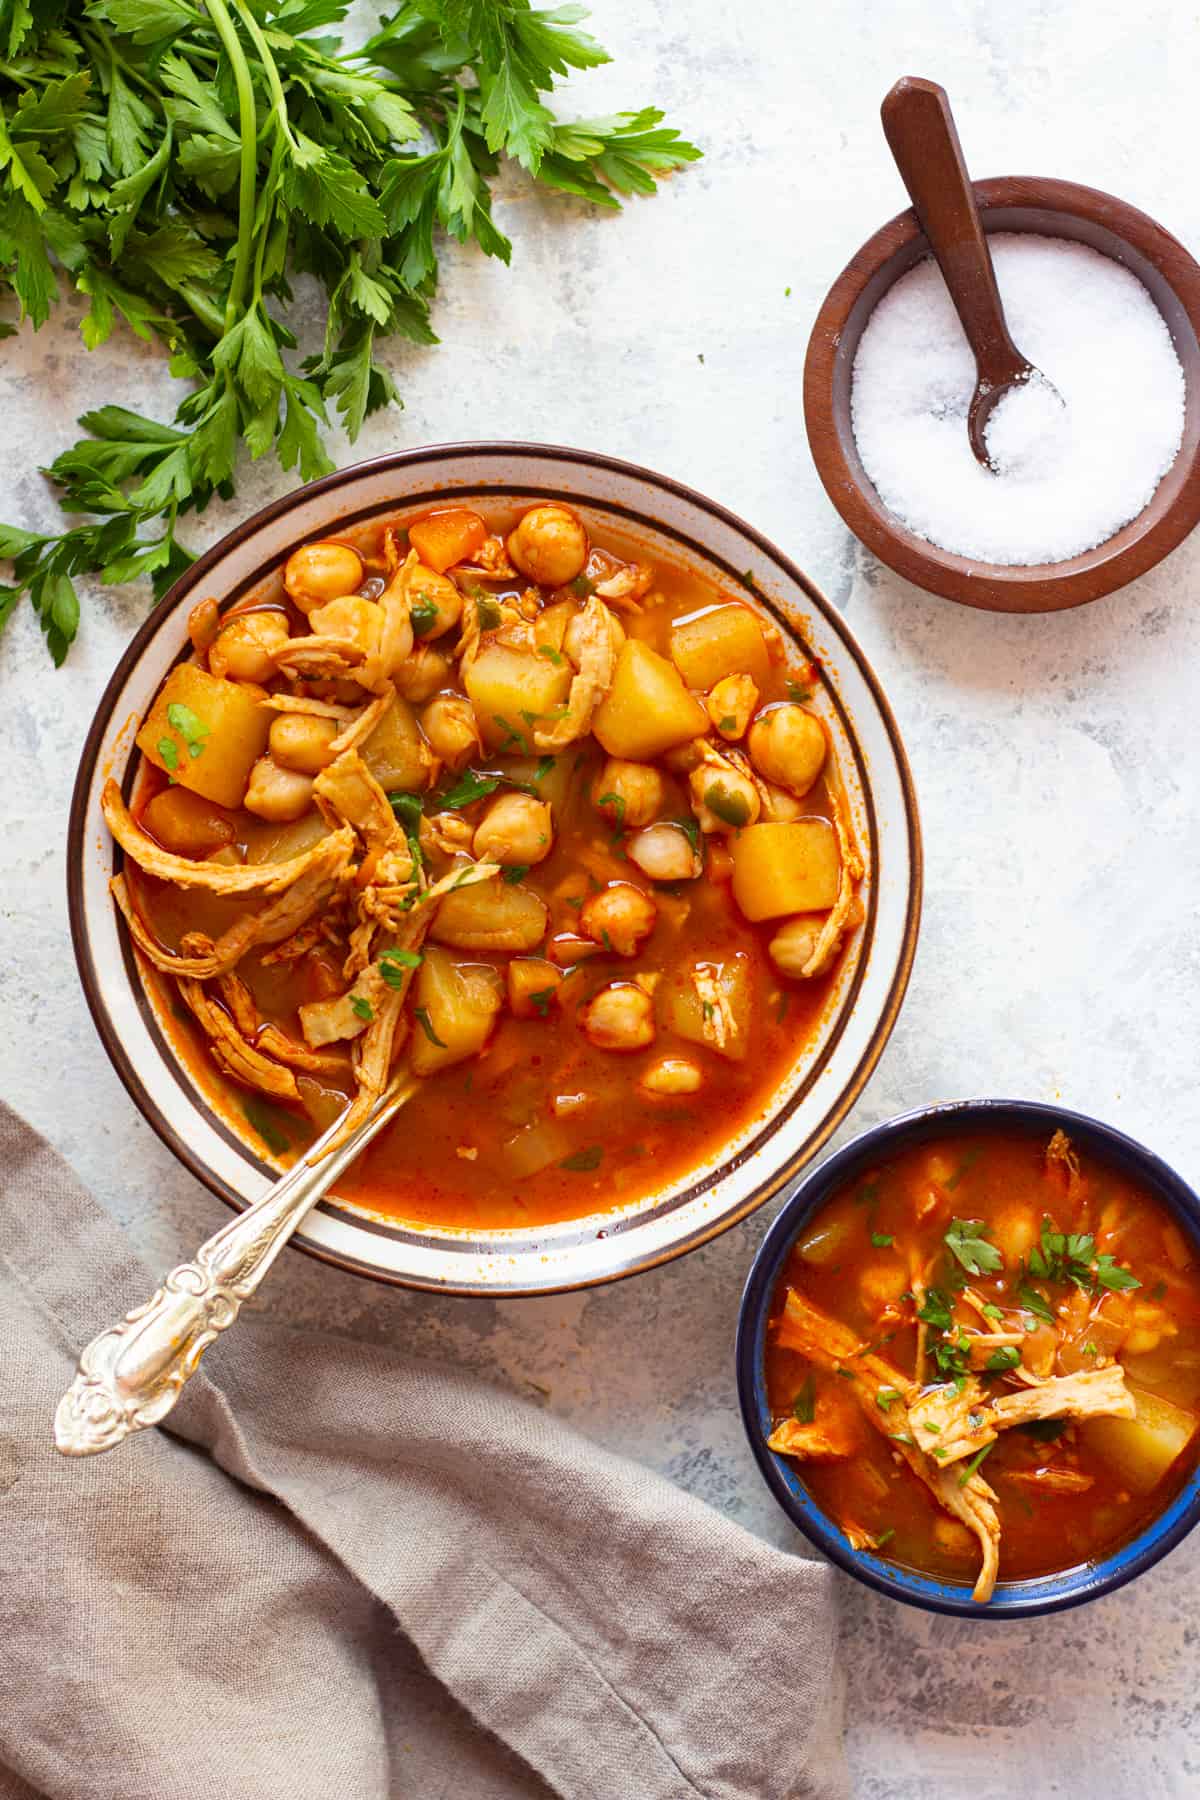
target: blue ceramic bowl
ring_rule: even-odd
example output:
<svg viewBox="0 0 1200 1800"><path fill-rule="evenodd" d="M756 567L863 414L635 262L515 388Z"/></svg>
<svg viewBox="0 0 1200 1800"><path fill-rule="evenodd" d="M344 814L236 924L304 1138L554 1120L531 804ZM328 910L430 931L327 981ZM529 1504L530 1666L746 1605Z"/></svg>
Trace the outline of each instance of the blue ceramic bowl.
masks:
<svg viewBox="0 0 1200 1800"><path fill-rule="evenodd" d="M1138 1180L1170 1209L1183 1230L1200 1250L1200 1198L1174 1171L1147 1149L1121 1133L1089 1117L1029 1101L979 1100L949 1103L903 1115L864 1133L801 1181L772 1224L752 1266L742 1298L736 1344L736 1366L740 1405L750 1444L768 1486L793 1523L836 1564L877 1591L929 1611L989 1619L1024 1617L1074 1607L1119 1587L1153 1565L1184 1538L1200 1518L1200 1470L1195 1471L1163 1511L1133 1539L1102 1560L1033 1579L999 1583L991 1602L974 1603L969 1585L938 1580L895 1565L874 1554L854 1550L845 1535L808 1494L791 1461L767 1449L772 1424L763 1374L766 1330L773 1292L792 1246L810 1216L853 1174L913 1145L948 1134L972 1131L1020 1132L1046 1141L1061 1126L1077 1145Z"/></svg>

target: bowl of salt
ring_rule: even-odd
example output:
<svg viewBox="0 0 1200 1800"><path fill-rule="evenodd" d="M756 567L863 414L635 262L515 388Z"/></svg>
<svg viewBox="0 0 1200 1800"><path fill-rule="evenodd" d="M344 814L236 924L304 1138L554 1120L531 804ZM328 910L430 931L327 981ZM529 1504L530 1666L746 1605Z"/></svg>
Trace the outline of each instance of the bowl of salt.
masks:
<svg viewBox="0 0 1200 1800"><path fill-rule="evenodd" d="M850 529L887 565L929 592L979 608L1016 612L1058 611L1110 594L1161 561L1200 521L1200 267L1181 244L1146 214L1107 193L1059 180L1020 176L968 182L945 96L931 84L905 81L892 90L919 88L937 97L946 136L933 155L956 158L967 209L983 228L978 286L998 288L997 328L1034 368L997 395L988 393L986 330L966 331L941 270L947 267L968 326L973 298L953 258L970 262L965 215L957 237L936 217L949 182L945 162L924 182L926 235L915 207L894 218L867 242L837 278L820 311L808 346L804 383L806 425L814 460L828 494ZM968 423L979 388L990 407L973 449ZM923 180L898 154L902 175L919 205Z"/></svg>

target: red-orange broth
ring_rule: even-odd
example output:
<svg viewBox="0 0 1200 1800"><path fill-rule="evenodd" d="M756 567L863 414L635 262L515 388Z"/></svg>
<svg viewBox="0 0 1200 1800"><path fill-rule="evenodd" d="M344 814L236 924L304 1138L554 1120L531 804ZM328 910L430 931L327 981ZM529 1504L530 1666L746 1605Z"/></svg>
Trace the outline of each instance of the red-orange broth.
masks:
<svg viewBox="0 0 1200 1800"><path fill-rule="evenodd" d="M942 1508L908 1462L898 1436L921 1440L919 1427L903 1433L907 1388L917 1371L919 1308L940 1319L939 1295L952 1324L926 1324L927 1351L914 1392L953 1395L952 1384L985 1359L982 1350L954 1355L976 1332L1020 1332L1019 1369L1036 1367L1051 1379L1120 1365L1136 1402L1136 1418L1045 1418L999 1431L973 1468L995 1491L1001 1579L1040 1576L1103 1557L1136 1534L1174 1495L1195 1465L1200 1404L1200 1271L1195 1244L1164 1205L1135 1181L1082 1151L1072 1166L1040 1141L1013 1134L952 1135L905 1150L854 1177L805 1225L777 1285L768 1334L766 1377L776 1433L822 1429L836 1457L794 1463L815 1501L846 1532L853 1545L942 1580L973 1582L981 1549L969 1528ZM815 1359L788 1344L788 1290L849 1331L856 1353ZM976 1376L986 1394L1017 1395L1019 1378L1005 1367ZM999 1266L973 1275L947 1244L948 1233L976 1264L981 1244L993 1246ZM1056 1234L1076 1234L1073 1260L1055 1259ZM940 1438L927 1434L914 1452L937 1456ZM992 1310L985 1315L963 1297L971 1292ZM939 1369L934 1352L942 1345L950 1366ZM1096 1284L1100 1269L1118 1289Z"/></svg>
<svg viewBox="0 0 1200 1800"><path fill-rule="evenodd" d="M729 838L708 838L701 879L658 884L642 880L624 852L629 835L594 803L605 752L590 735L555 759L553 851L519 878L549 909L549 938L568 939L588 898L609 884L634 879L652 893L658 910L654 931L633 958L585 944L576 962L543 945L531 954L565 962L565 977L553 1004L524 1019L505 1006L482 1053L428 1077L416 1096L338 1184L343 1198L405 1221L474 1230L547 1223L627 1204L683 1176L768 1110L781 1083L809 1045L837 980L840 954L826 973L806 981L783 979L766 950L780 919L754 924L743 916L731 893ZM355 1088L351 1070L299 1076L300 1104L284 1104L234 1083L212 1065L203 1033L161 976L175 1047L227 1110L240 1114L275 1153L304 1145L329 1123ZM734 958L744 969L751 1002L737 1057L676 1037L664 1017L662 999L681 971L701 962L728 965ZM261 1018L299 1039L298 1008L334 987L345 941L338 939L297 962L267 963L253 951L237 966ZM178 887L131 867L125 867L138 909L161 947L174 952L188 931L217 936L244 911L245 901ZM618 1054L596 1046L579 1027L579 1010L606 982L659 977L657 1035L651 1047ZM673 622L721 602L764 616L744 593L718 592L692 573L655 558L653 587L638 610L619 615L626 633L666 655ZM294 826L277 827L235 806L226 854L254 862L290 856L305 841ZM791 654L777 631L766 630L769 656L758 705L811 699L820 671ZM639 1081L653 1062L684 1055L701 1070L697 1092L649 1095ZM532 779L536 758L489 745L469 765L483 775ZM607 534L593 545L588 567L603 573L646 560L635 542ZM662 819L690 819L687 776L657 759L666 781ZM383 525L374 524L336 538L359 549L370 572L382 568ZM832 754L802 805L806 816L831 817L831 783L839 780ZM168 782L166 772L145 762L134 808L140 820ZM503 602L531 589L529 581L474 576L470 584ZM278 585L248 604L281 609L293 633L308 628ZM499 504L480 508L489 529L503 538L521 515ZM505 975L510 956L482 953L470 958ZM534 589L543 608L569 591ZM483 816L486 801L462 810L471 823ZM417 519L397 515L387 523L401 529Z"/></svg>

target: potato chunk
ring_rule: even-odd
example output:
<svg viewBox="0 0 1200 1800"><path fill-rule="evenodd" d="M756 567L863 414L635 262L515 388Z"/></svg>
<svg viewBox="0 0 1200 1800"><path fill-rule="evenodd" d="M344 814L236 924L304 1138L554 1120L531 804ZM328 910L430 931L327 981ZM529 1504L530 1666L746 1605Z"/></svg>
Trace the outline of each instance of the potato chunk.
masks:
<svg viewBox="0 0 1200 1800"><path fill-rule="evenodd" d="M397 697L362 745L361 755L372 775L386 791L420 791L427 783L431 760L412 707L405 701Z"/></svg>
<svg viewBox="0 0 1200 1800"><path fill-rule="evenodd" d="M461 965L445 950L427 945L414 984L414 1019L410 1053L412 1070L422 1077L478 1053L484 1047L503 1002L503 983L498 971L488 965Z"/></svg>
<svg viewBox="0 0 1200 1800"><path fill-rule="evenodd" d="M551 720L566 701L574 671L565 659L558 665L548 658L499 643L488 644L467 670L463 681L472 702L485 744L490 748L533 749L532 734L534 725Z"/></svg>
<svg viewBox="0 0 1200 1800"><path fill-rule="evenodd" d="M434 511L412 522L408 528L409 542L417 552L422 563L440 575L457 564L468 560L480 549L488 534L486 523L476 512L465 508L448 508Z"/></svg>
<svg viewBox="0 0 1200 1800"><path fill-rule="evenodd" d="M748 958L740 953L721 962L708 961L676 971L663 982L658 994L660 1014L666 1027L688 1041L702 1045L732 1060L743 1061L749 1048L752 1007L752 978Z"/></svg>
<svg viewBox="0 0 1200 1800"><path fill-rule="evenodd" d="M750 675L761 689L769 670L767 647L757 620L747 608L736 604L726 604L704 609L675 621L670 638L671 657L689 688L707 690L728 675L742 673Z"/></svg>
<svg viewBox="0 0 1200 1800"><path fill-rule="evenodd" d="M1129 1383L1137 1409L1135 1419L1100 1417L1083 1420L1078 1427L1082 1439L1109 1462L1119 1479L1138 1494L1147 1493L1153 1489L1190 1442L1198 1422L1195 1415Z"/></svg>
<svg viewBox="0 0 1200 1800"><path fill-rule="evenodd" d="M481 951L525 951L533 948L544 939L548 921L548 911L538 895L519 884L509 884L500 875L448 893L440 903L430 934L436 941L460 948Z"/></svg>
<svg viewBox="0 0 1200 1800"><path fill-rule="evenodd" d="M771 823L748 826L733 841L733 894L744 916L751 922L831 909L837 900L840 872L840 857L835 829L825 817L813 816L790 823Z"/></svg>
<svg viewBox="0 0 1200 1800"><path fill-rule="evenodd" d="M265 750L272 717L248 691L189 662L172 669L137 736L137 745L147 759L174 777L177 784L231 810L241 806L252 767Z"/></svg>
<svg viewBox="0 0 1200 1800"><path fill-rule="evenodd" d="M644 642L630 638L620 647L612 687L595 714L592 730L607 754L627 761L644 762L705 733L709 718L701 704L688 692L676 668Z"/></svg>

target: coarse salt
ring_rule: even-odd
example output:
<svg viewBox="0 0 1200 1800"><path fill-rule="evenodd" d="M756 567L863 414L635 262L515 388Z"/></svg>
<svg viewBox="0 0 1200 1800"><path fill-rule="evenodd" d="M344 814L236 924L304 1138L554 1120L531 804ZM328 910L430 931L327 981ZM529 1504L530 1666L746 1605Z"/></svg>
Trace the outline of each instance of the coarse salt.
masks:
<svg viewBox="0 0 1200 1800"><path fill-rule="evenodd" d="M1164 320L1143 284L1120 264L1081 244L1032 234L999 234L988 239L1012 338L1046 379L1020 385L996 405L984 432L992 469L981 467L969 445L966 417L976 378L974 361L936 263L929 257L897 281L876 306L860 339L852 377L852 425L861 460L884 505L909 529L945 550L981 561L1015 566L1060 562L1103 543L1144 508L1178 452L1184 427L1185 379Z"/></svg>

